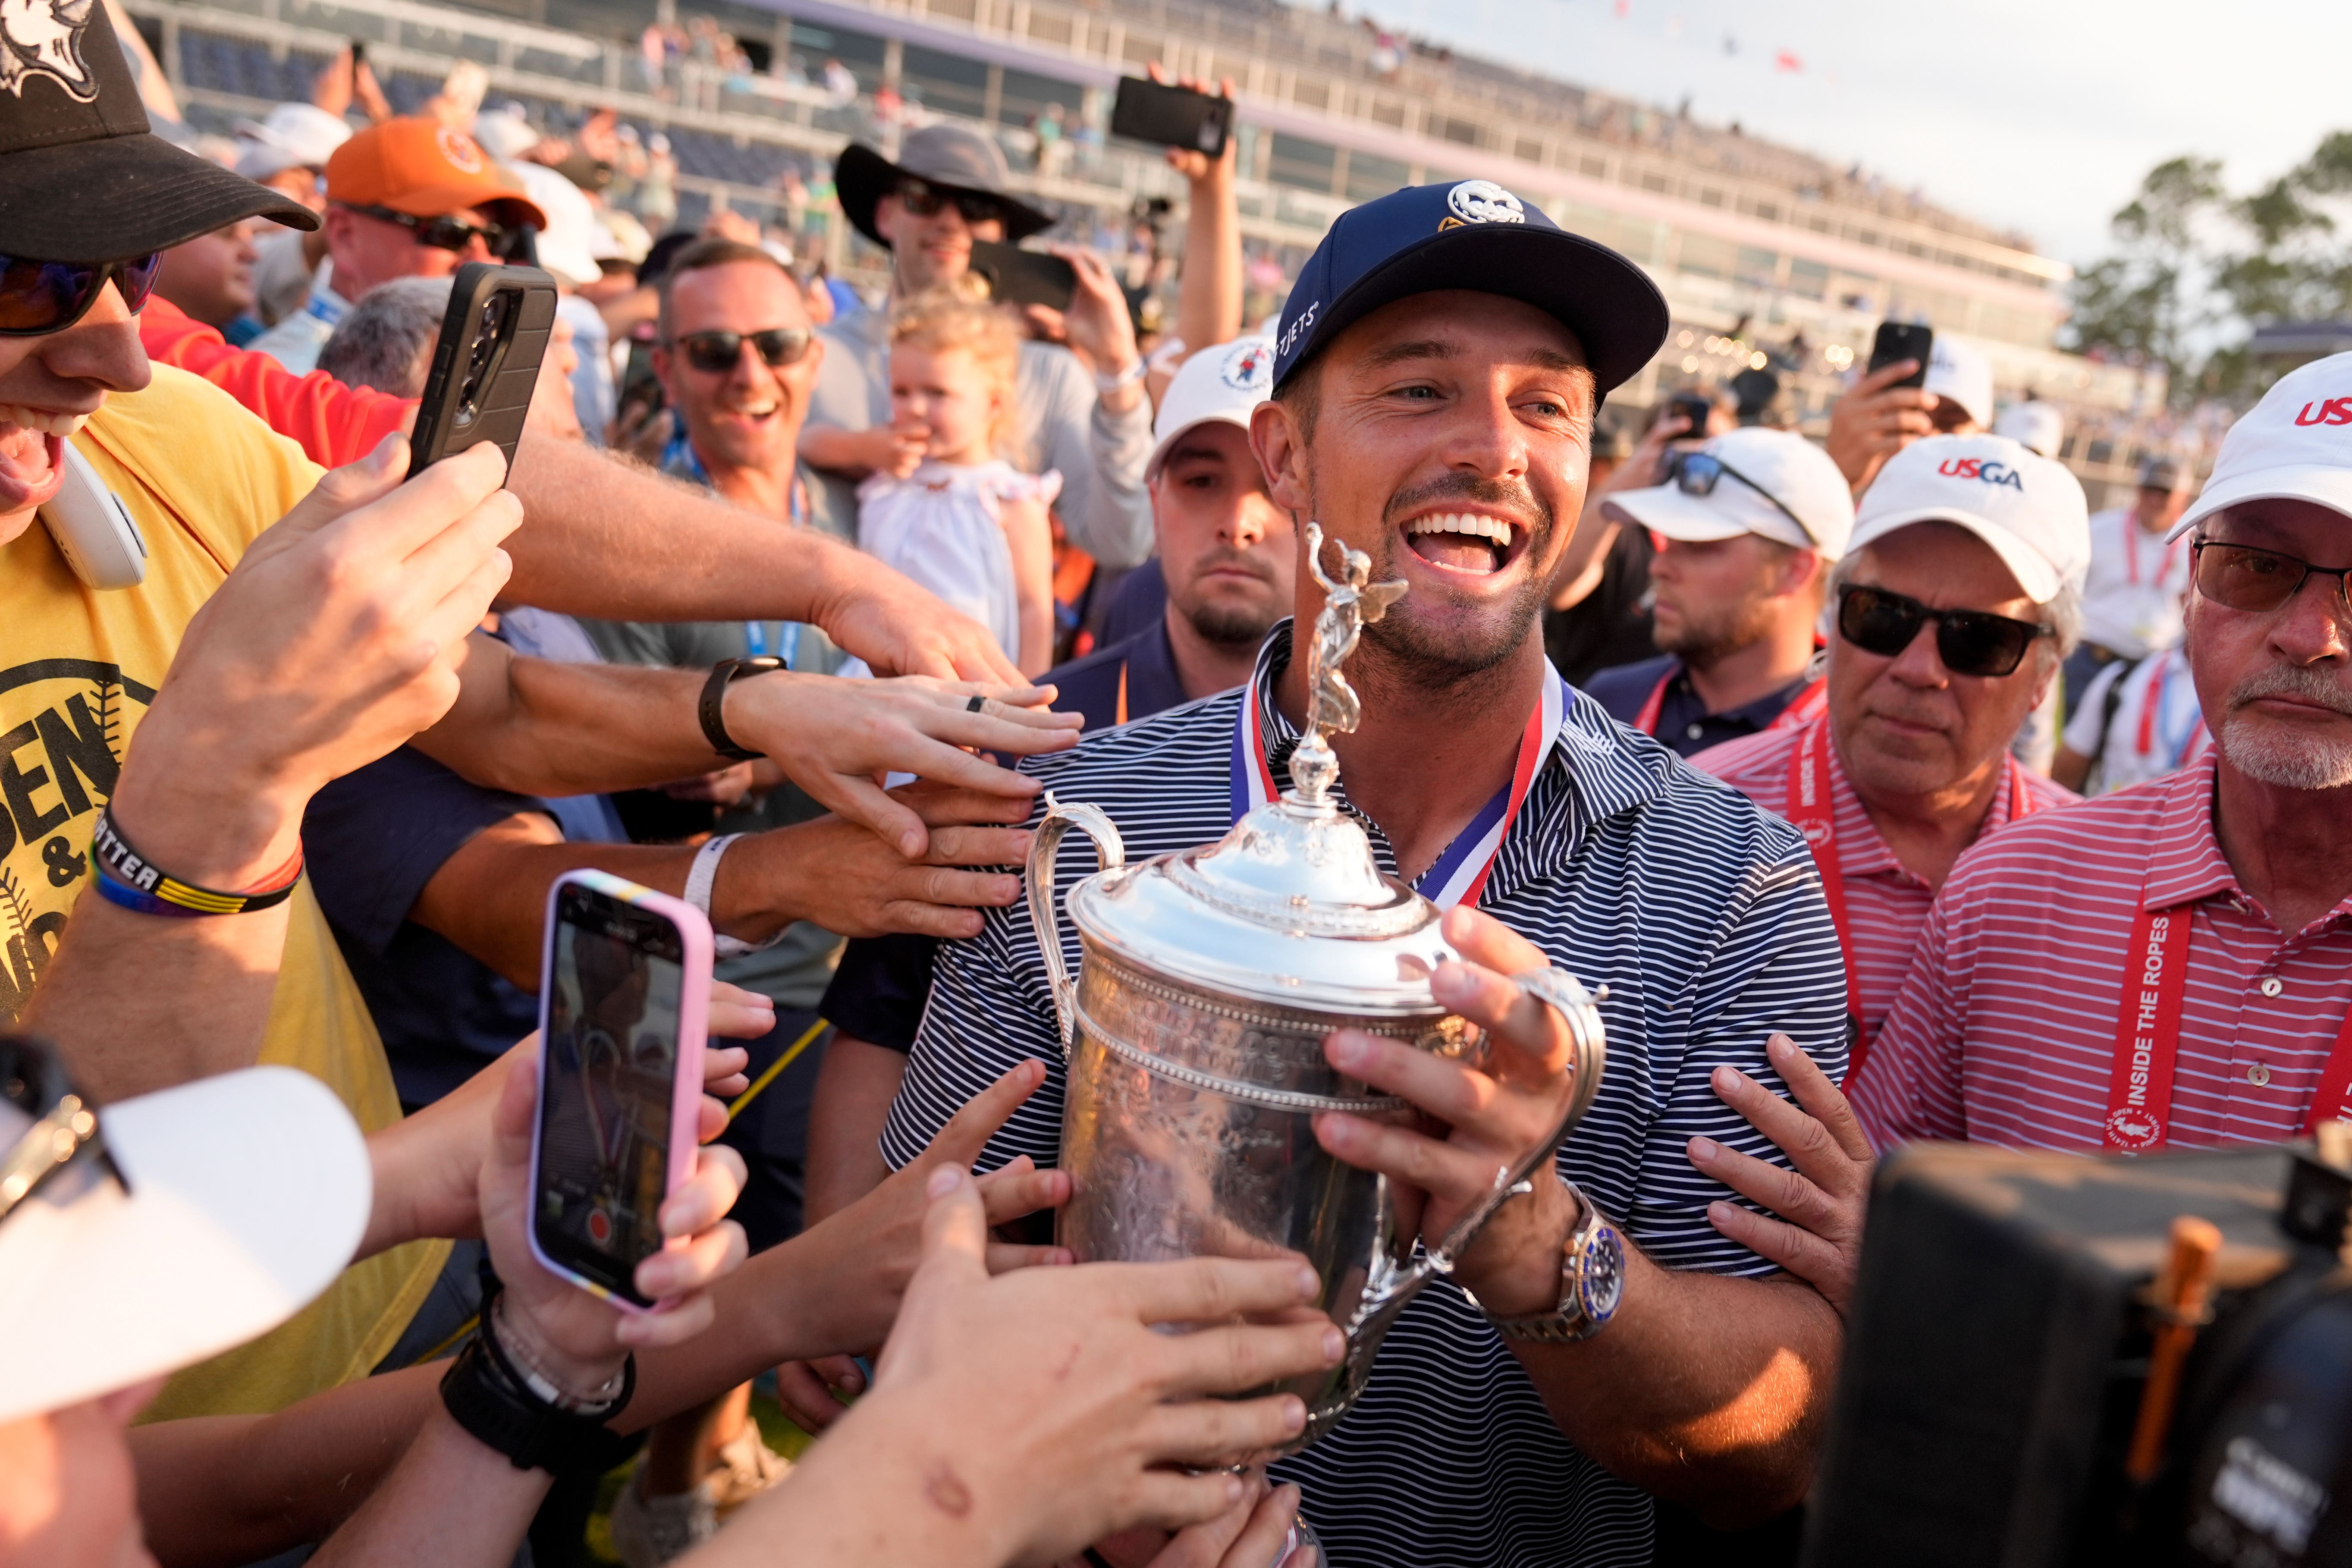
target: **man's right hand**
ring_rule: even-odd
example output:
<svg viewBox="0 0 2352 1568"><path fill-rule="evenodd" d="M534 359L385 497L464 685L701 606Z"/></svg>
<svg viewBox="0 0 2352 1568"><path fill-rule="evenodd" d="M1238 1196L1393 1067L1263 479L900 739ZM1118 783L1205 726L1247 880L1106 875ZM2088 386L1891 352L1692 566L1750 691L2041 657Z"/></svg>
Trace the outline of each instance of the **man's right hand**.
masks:
<svg viewBox="0 0 2352 1568"><path fill-rule="evenodd" d="M837 817L824 817L751 837L736 845L721 862L711 901L714 921L726 933L749 941L762 940L791 920L807 920L841 937L866 937L905 932L944 938L966 938L979 934L982 909L1012 906L1022 897L1019 875L967 868L1021 865L1025 858L1031 835L1018 826L1031 809L1026 799L919 784L889 794L917 813L928 830L925 852L910 859L868 828ZM739 918L738 911L757 911L755 918Z"/></svg>
<svg viewBox="0 0 2352 1568"><path fill-rule="evenodd" d="M779 671L736 680L725 690L723 718L728 733L740 746L767 754L814 799L845 819L869 828L910 861L929 856L929 832L921 814L880 787L879 776L900 773L1025 803L1042 788L1038 782L972 754L976 751L1021 755L1064 750L1076 743L1084 716L1045 711L1050 688L988 686L918 676L866 681ZM970 709L974 697L984 700L979 711Z"/></svg>
<svg viewBox="0 0 2352 1568"><path fill-rule="evenodd" d="M520 503L502 489L505 460L494 446L482 443L404 483L408 442L390 436L363 461L328 473L307 498L256 540L226 580L190 621L168 675L127 759L113 806L133 841L180 877L220 888L247 887L291 857L303 805L324 783L381 757L446 714L459 691L455 656L507 580L510 564L499 544L521 521Z"/></svg>
<svg viewBox="0 0 2352 1568"><path fill-rule="evenodd" d="M1919 370L1918 362L1906 359L1885 366L1862 377L1833 404L1825 448L1857 493L1867 487L1885 460L1916 439L1936 433L1931 415L1940 400L1922 388L1894 385Z"/></svg>

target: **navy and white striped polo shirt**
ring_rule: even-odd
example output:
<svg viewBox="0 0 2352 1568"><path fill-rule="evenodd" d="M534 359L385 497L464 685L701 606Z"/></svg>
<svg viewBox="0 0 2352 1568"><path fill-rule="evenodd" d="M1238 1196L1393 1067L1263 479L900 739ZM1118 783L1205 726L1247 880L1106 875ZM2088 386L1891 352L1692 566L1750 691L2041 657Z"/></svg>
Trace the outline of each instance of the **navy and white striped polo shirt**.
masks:
<svg viewBox="0 0 2352 1568"><path fill-rule="evenodd" d="M1786 1093L1764 1056L1768 1034L1784 1030L1836 1079L1845 1071L1843 965L1809 852L1795 830L1611 719L1580 692L1504 844L1478 904L1590 984L1606 984L1607 1072L1590 1114L1561 1152L1559 1166L1656 1262L1670 1267L1759 1277L1774 1268L1708 1225L1706 1204L1733 1195L1688 1164L1685 1142L1697 1133L1785 1165L1783 1156L1711 1092L1709 1072L1725 1062ZM1361 1401L1332 1433L1276 1473L1304 1487L1305 1510L1339 1568L1643 1564L1652 1558L1653 1507L1644 1492L1606 1473L1570 1445L1513 1355L1457 1288L1441 1279L1423 1290L1388 1333ZM1063 1068L1048 987L1024 908L987 910L980 936L940 945L929 1006L881 1143L894 1167L913 1159L961 1104L1025 1057L1047 1062L1048 1079L991 1143L982 1169L1026 1153L1043 1166L1058 1163ZM1099 804L1119 826L1130 863L1217 839L1233 823L1230 763L1238 705L1249 691L1269 694L1291 648L1286 624L1267 639L1254 684L1086 739L1074 750L1025 762L1065 801ZM1258 700L1278 784L1297 736L1266 695ZM1064 855L1055 904L1093 864L1081 843ZM1377 826L1365 821L1379 863L1393 875L1393 853ZM1065 921L1065 954L1075 973L1079 944Z"/></svg>

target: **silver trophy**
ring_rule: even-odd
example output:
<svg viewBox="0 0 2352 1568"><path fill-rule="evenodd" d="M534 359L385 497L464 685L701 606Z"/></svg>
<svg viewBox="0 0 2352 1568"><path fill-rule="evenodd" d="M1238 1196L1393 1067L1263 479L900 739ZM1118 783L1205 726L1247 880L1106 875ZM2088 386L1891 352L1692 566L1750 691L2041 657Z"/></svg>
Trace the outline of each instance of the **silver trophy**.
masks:
<svg viewBox="0 0 2352 1568"><path fill-rule="evenodd" d="M1361 707L1339 666L1406 585L1369 583L1370 558L1340 544L1338 578L1325 575L1320 528L1308 523L1308 564L1328 595L1308 647L1309 724L1288 765L1295 787L1251 811L1218 843L1128 866L1118 831L1098 806L1048 799L1025 868L1031 916L1053 994L1068 1071L1061 1159L1075 1189L1059 1219L1059 1240L1081 1260L1163 1260L1196 1256L1304 1256L1324 1282L1320 1306L1346 1331L1349 1351L1339 1368L1288 1384L1310 1413L1293 1453L1330 1429L1362 1389L1382 1335L1422 1285L1447 1271L1496 1207L1544 1166L1591 1101L1603 1070L1603 1032L1592 998L1574 978L1552 969L1518 976L1519 984L1565 1018L1575 1053L1553 1135L1496 1175L1486 1199L1418 1258L1399 1232L1386 1179L1333 1160L1313 1135L1318 1111L1405 1121L1412 1108L1333 1069L1322 1047L1333 1028L1352 1027L1476 1063L1485 1054L1481 1030L1436 1004L1429 984L1435 965L1456 955L1439 933L1440 908L1378 868L1364 830L1330 799L1339 764L1325 735L1355 729ZM1073 826L1093 840L1103 868L1075 884L1066 901L1084 954L1075 983L1064 964L1053 900L1058 847Z"/></svg>

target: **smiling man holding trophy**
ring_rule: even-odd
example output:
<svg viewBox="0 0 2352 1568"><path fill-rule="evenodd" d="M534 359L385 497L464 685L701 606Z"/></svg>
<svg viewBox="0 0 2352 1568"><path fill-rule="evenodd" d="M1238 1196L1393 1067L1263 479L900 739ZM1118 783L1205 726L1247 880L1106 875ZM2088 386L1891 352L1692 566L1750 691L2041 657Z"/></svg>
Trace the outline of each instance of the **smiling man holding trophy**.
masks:
<svg viewBox="0 0 2352 1568"><path fill-rule="evenodd" d="M1731 1068L1777 1088L1765 1043L1784 1032L1834 1078L1844 1071L1843 968L1803 840L1571 690L1544 658L1539 615L1582 502L1591 426L1601 395L1640 370L1666 332L1665 305L1639 268L1483 180L1402 190L1343 215L1308 262L1284 313L1274 390L1251 432L1275 498L1300 524L1297 625L1276 627L1246 688L1090 738L1075 751L1026 764L1051 790L1030 862L1030 911L991 911L979 937L942 945L929 1007L882 1142L894 1165L912 1158L961 1104L1024 1057L1046 1060L1049 1081L995 1137L983 1166L1026 1154L1072 1173L1058 1234L1080 1258L1299 1252L1320 1271L1324 1308L1349 1335L1348 1363L1309 1389L1300 1450L1276 1461L1335 1564L1648 1563L1656 1497L1726 1528L1778 1515L1803 1496L1841 1344L1837 1316L1817 1294L1714 1229L1707 1208L1734 1195L1690 1166L1693 1138L1787 1162L1716 1095L1711 1075ZM1074 826L1095 841L1101 869L1059 853Z"/></svg>

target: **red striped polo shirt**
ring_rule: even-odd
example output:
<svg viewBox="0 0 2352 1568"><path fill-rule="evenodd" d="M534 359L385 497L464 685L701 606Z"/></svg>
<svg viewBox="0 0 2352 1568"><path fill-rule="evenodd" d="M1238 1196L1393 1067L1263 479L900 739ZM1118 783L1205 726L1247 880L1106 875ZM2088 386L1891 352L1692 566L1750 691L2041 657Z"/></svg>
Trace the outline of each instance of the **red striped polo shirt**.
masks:
<svg viewBox="0 0 2352 1568"><path fill-rule="evenodd" d="M2211 826L2217 771L2211 758L2139 786L2020 821L1964 855L1929 914L1913 968L1852 1096L1865 1130L1879 1148L1912 1139L1965 1140L2016 1148L2100 1150L2130 937L2144 897L2149 908L2190 907L2189 944L2169 1135L2173 1146L2208 1146L2297 1137L2352 998L2352 897L2295 934L2284 937L2231 871Z"/></svg>
<svg viewBox="0 0 2352 1568"><path fill-rule="evenodd" d="M1862 995L1853 1010L1874 1042L1913 963L1919 934L1935 896L1927 882L1902 866L1877 831L1844 773L1833 736L1828 763L1835 853L1843 880L1853 969ZM1691 759L1692 765L1718 778L1767 811L1785 817L1792 755L1808 732L1801 728L1746 736L1708 749ZM2075 801L2074 794L2039 774L2026 773L2032 814ZM2011 770L2004 766L1985 821L1995 827L2011 823Z"/></svg>

